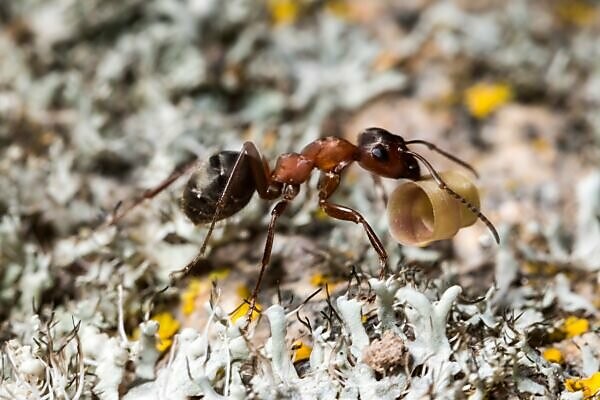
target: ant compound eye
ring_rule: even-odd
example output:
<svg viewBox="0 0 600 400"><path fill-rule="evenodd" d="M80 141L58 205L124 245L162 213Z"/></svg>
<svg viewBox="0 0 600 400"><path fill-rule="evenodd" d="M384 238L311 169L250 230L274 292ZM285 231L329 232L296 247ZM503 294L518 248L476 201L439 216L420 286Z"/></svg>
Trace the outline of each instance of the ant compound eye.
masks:
<svg viewBox="0 0 600 400"><path fill-rule="evenodd" d="M371 156L378 161L386 161L389 159L387 150L386 150L384 146L380 145L376 145L371 151Z"/></svg>

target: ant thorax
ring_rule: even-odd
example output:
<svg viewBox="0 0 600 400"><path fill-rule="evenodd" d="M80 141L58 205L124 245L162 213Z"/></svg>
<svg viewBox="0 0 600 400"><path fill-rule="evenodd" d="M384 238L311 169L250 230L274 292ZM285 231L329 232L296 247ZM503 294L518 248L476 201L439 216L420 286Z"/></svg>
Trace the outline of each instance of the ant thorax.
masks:
<svg viewBox="0 0 600 400"><path fill-rule="evenodd" d="M286 184L297 185L304 183L309 179L313 169L317 169L322 172L328 173L330 172L339 173L348 165L355 161L358 155L358 148L348 141L342 138L334 137L327 137L318 139L305 146L301 153L287 153L278 157L276 164L271 176L273 181Z"/></svg>

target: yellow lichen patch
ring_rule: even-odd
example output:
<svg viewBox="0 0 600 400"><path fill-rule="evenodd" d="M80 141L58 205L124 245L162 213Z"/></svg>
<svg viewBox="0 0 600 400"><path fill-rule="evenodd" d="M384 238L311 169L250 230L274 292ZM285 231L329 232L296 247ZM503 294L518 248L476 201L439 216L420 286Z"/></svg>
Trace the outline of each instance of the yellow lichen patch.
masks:
<svg viewBox="0 0 600 400"><path fill-rule="evenodd" d="M562 328L565 333L567 338L572 338L581 335L589 330L589 321L583 318L579 318L574 316L570 316L565 320L563 324L563 328Z"/></svg>
<svg viewBox="0 0 600 400"><path fill-rule="evenodd" d="M181 295L181 312L186 316L190 315L195 311L197 299L204 294L208 294L211 289L211 281L218 281L227 277L230 272L230 268L220 268L214 270L208 274L207 280L191 279L185 291Z"/></svg>
<svg viewBox="0 0 600 400"><path fill-rule="evenodd" d="M563 356L560 350L552 347L552 348L545 349L543 353L543 357L548 361L554 363L560 364L564 361Z"/></svg>
<svg viewBox="0 0 600 400"><path fill-rule="evenodd" d="M248 303L244 302L230 315L231 321L234 323L241 318L247 316L251 307ZM245 299L249 299L250 295L251 295L250 291L247 287L242 285L237 288L236 292L240 298L240 302ZM261 308L257 302L251 316L251 320L255 320L259 315Z"/></svg>
<svg viewBox="0 0 600 400"><path fill-rule="evenodd" d="M334 291L341 285L346 284L346 281L336 278L332 277L328 274L318 273L311 274L309 282L312 286L317 287L323 288L327 285L330 292ZM349 257L353 257L350 254Z"/></svg>
<svg viewBox="0 0 600 400"><path fill-rule="evenodd" d="M596 394L600 393L600 372L597 372L588 378L583 379L575 378L567 379L565 382L565 386L568 391L573 392L579 391L583 391L584 399L592 399Z"/></svg>
<svg viewBox="0 0 600 400"><path fill-rule="evenodd" d="M464 101L467 108L472 115L477 118L484 118L488 116L493 112L509 101L513 95L511 87L507 84L491 83L478 83L468 88L465 92L464 97Z"/></svg>
<svg viewBox="0 0 600 400"><path fill-rule="evenodd" d="M331 277L328 275L321 273L314 273L310 278L310 283L312 286L319 287L323 286L326 284L332 285Z"/></svg>
<svg viewBox="0 0 600 400"><path fill-rule="evenodd" d="M312 347L299 340L298 340L293 343L292 348L294 350L293 357L293 362L298 362L303 361L309 359L310 355L312 351Z"/></svg>
<svg viewBox="0 0 600 400"><path fill-rule="evenodd" d="M329 0L326 4L326 9L331 13L342 19L351 19L352 15L352 11L350 6L346 0Z"/></svg>
<svg viewBox="0 0 600 400"><path fill-rule="evenodd" d="M296 21L299 13L299 0L267 0L267 6L271 15L271 17L275 25L281 25L290 24Z"/></svg>
<svg viewBox="0 0 600 400"><path fill-rule="evenodd" d="M224 268L220 268L216 269L209 273L208 278L211 281L218 281L224 279L230 274L231 270L228 268L222 267Z"/></svg>
<svg viewBox="0 0 600 400"><path fill-rule="evenodd" d="M329 218L329 217L323 210L319 208L319 209L315 211L315 218L317 218L319 220L325 220Z"/></svg>
<svg viewBox="0 0 600 400"><path fill-rule="evenodd" d="M159 340L156 347L161 352L166 351L171 345L173 340L173 336L176 334L180 327L180 323L175 319L171 313L167 312L161 312L161 313L154 315L151 319L158 322L159 328L157 333Z"/></svg>
<svg viewBox="0 0 600 400"><path fill-rule="evenodd" d="M556 275L559 271L559 267L555 264L542 262L537 262L527 261L522 264L522 268L524 272L530 275L535 275L552 276Z"/></svg>
<svg viewBox="0 0 600 400"><path fill-rule="evenodd" d="M582 0L563 0L556 5L555 10L556 15L564 22L578 26L584 26L590 24L597 18L599 13L597 8L593 6L590 2Z"/></svg>
<svg viewBox="0 0 600 400"><path fill-rule="evenodd" d="M233 312L230 317L233 323L237 322L240 318L244 318L248 316L250 306L246 303L244 303ZM255 320L259 315L259 313L261 309L258 303L255 307L255 309L252 313L251 320Z"/></svg>
<svg viewBox="0 0 600 400"><path fill-rule="evenodd" d="M202 291L206 289L207 283L203 282L198 279L192 279L188 285L186 289L181 295L181 310L183 314L187 316L191 315L194 311L196 306L196 300L199 296Z"/></svg>

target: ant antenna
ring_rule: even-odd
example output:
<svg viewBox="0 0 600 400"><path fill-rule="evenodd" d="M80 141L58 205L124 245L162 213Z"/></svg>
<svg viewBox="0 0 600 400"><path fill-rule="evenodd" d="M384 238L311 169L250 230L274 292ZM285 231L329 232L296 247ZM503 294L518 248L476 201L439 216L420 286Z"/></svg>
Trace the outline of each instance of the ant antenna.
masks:
<svg viewBox="0 0 600 400"><path fill-rule="evenodd" d="M497 244L500 243L499 235L496 229L489 219L475 206L463 197L454 191L444 182L435 169L424 157L417 153L407 150L402 150L406 153L412 155L424 164L440 188L462 203L483 222L484 222L492 234Z"/></svg>
<svg viewBox="0 0 600 400"><path fill-rule="evenodd" d="M434 151L444 156L454 162L462 166L467 169L473 173L475 177L479 178L479 175L475 169L471 165L464 161L443 150L436 146L434 144L424 140L417 139L415 140L411 140L403 142L408 145L413 144L421 144L427 146L429 150Z"/></svg>

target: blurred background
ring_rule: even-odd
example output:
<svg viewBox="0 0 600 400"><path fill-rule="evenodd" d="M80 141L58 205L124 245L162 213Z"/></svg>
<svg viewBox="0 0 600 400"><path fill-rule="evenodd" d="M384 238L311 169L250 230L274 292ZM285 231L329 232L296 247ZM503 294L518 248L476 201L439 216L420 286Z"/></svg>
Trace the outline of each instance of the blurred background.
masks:
<svg viewBox="0 0 600 400"><path fill-rule="evenodd" d="M504 275L506 287L531 286L538 295L554 282L557 272L569 270L572 288L596 307L600 263L599 190L600 116L600 7L596 1L574 0L511 1L255 0L21 0L0 2L0 322L0 336L4 339L31 333L25 322L34 312L31 304L69 316L94 303L97 323L107 329L115 328L117 285L125 287L130 325L139 322L144 299L196 254L206 230L192 225L178 208L185 177L109 229L101 225L117 205L162 182L175 168L196 157L204 159L220 149L237 150L245 140L253 140L273 165L278 154L298 150L319 136L340 136L354 142L362 129L376 125L409 139L426 139L472 164L479 171L483 210L502 233L502 246L495 247L483 223L461 231L456 238L424 249L401 248L389 238L380 194L375 191L369 174L355 167L347 172L335 200L361 210L384 240L396 272L408 265L423 266L434 277L443 270L471 296L481 295ZM324 282L346 281L350 264L365 272L377 272L377 259L360 227L327 219L318 213L313 180L280 223L272 264L261 301L270 304L276 286L305 295ZM255 280L269 213L269 204L255 199L248 208L218 227L206 262L194 272L198 277L211 272L232 290L231 310ZM515 266L506 276L496 263L498 249L508 249ZM422 148L422 152L441 170L457 167ZM175 288L158 307L171 308L181 293ZM202 326L183 314L178 317L182 324ZM385 181L388 192L397 184Z"/></svg>

